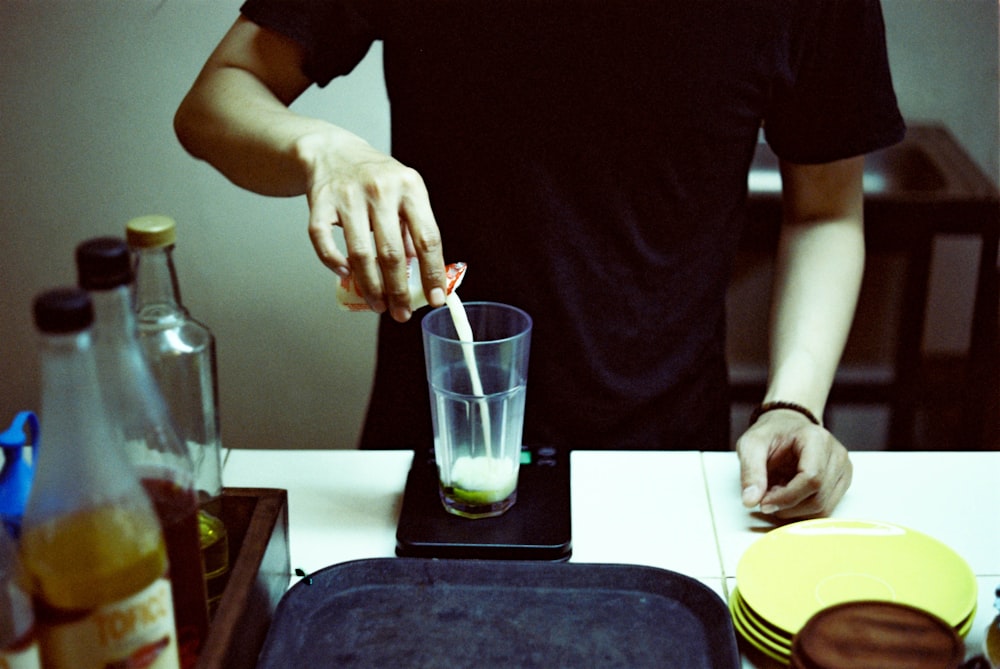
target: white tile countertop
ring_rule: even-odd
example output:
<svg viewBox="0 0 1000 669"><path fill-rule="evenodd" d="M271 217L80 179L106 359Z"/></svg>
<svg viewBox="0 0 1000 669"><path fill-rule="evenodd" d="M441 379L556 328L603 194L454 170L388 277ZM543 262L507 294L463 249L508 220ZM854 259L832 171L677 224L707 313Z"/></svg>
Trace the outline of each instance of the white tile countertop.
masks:
<svg viewBox="0 0 1000 669"><path fill-rule="evenodd" d="M732 587L740 555L772 524L743 508L740 502L739 465L734 453L576 451L571 454L572 562L641 564L663 568L696 578L726 598ZM230 487L270 487L288 490L290 559L292 568L310 573L330 565L357 559L395 556L395 535L406 477L412 460L411 451L298 450L231 450L225 455L224 484ZM978 580L980 596L976 617L966 643L970 655L981 652L987 627L995 616L993 592L1000 582L1000 452L853 452L854 476L852 485L833 517L886 521L920 531L948 544L969 563ZM745 658L744 667L756 666Z"/></svg>
<svg viewBox="0 0 1000 669"><path fill-rule="evenodd" d="M945 543L963 557L977 576L979 595L975 621L966 641L967 655L981 654L987 628L996 615L994 590L1000 585L1000 486L995 482L1000 471L1000 452L854 452L851 456L854 465L852 485L831 517L888 522L922 532ZM713 512L714 528L727 594L732 591L738 562L745 551L772 524L743 510L740 499L739 460L731 453L702 453L706 484Z"/></svg>
<svg viewBox="0 0 1000 669"><path fill-rule="evenodd" d="M855 466L851 487L834 512L833 517L885 521L927 533L950 546L967 560L975 574L1000 575L1000 452L857 452L850 455ZM703 453L702 457L724 573L733 575L739 559L750 543L760 536L758 529L770 525L747 513L740 503L739 462L730 453Z"/></svg>

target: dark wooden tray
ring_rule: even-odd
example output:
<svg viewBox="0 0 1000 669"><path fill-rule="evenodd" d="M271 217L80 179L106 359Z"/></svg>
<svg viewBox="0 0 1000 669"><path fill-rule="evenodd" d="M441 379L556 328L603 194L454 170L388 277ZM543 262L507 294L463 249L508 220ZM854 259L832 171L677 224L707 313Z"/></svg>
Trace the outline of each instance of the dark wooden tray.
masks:
<svg viewBox="0 0 1000 669"><path fill-rule="evenodd" d="M223 494L222 519L228 530L230 550L230 576L211 626L209 635L196 669L248 669L256 666L257 656L268 632L275 608L288 587L291 575L288 539L288 507L286 490L262 488L225 488Z"/></svg>

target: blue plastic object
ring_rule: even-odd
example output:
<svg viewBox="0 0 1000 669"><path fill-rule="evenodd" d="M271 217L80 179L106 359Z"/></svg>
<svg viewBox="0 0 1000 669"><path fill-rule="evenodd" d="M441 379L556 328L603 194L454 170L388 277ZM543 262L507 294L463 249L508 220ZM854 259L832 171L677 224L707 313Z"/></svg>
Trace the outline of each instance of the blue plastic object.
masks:
<svg viewBox="0 0 1000 669"><path fill-rule="evenodd" d="M17 414L9 427L0 434L0 447L2 447L4 460L0 475L0 517L7 531L15 538L19 537L22 517L32 482L37 453L39 430L39 421L32 411L22 411ZM30 447L31 452L30 460L24 456L26 447Z"/></svg>

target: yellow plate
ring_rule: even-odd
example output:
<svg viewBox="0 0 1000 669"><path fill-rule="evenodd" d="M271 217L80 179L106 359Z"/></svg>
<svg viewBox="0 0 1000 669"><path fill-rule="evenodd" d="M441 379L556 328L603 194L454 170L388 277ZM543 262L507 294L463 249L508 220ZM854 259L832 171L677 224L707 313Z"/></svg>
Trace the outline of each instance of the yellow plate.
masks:
<svg viewBox="0 0 1000 669"><path fill-rule="evenodd" d="M756 634L788 652L790 652L793 638L787 635L773 626L759 616L751 609L737 592L736 607L739 614L745 623L754 630Z"/></svg>
<svg viewBox="0 0 1000 669"><path fill-rule="evenodd" d="M734 592L730 600L730 609L734 628L750 645L770 658L783 664L788 665L790 658L790 645L786 648L784 644L779 644L765 637L754 622L747 619L744 612L741 608L738 593Z"/></svg>
<svg viewBox="0 0 1000 669"><path fill-rule="evenodd" d="M734 629L743 639L759 652L783 665L789 665L791 654L791 641L784 638L779 638L773 628L766 623L758 620L751 610L749 610L735 587L729 603ZM964 639L971 629L974 616L974 611L956 630L960 637ZM1000 631L1000 618L991 627L990 633L994 633L994 628ZM1000 638L1000 632L997 632L998 638Z"/></svg>
<svg viewBox="0 0 1000 669"><path fill-rule="evenodd" d="M840 602L871 599L894 601L921 608L938 616L954 627L961 628L976 607L977 588L974 574L966 562L945 544L924 534L889 523L838 519L820 519L798 522L775 529L750 546L739 562L736 575L740 593L746 607L790 637L817 611Z"/></svg>

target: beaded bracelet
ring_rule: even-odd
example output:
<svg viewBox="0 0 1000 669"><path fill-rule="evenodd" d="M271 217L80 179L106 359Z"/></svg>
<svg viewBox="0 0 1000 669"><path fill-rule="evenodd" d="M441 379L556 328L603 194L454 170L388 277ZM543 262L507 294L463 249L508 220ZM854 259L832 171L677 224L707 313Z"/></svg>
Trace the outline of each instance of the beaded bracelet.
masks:
<svg viewBox="0 0 1000 669"><path fill-rule="evenodd" d="M790 410L798 413L806 417L809 421L818 426L822 425L815 415L807 408L797 403L782 401L774 401L760 404L752 411L749 421L749 426L754 425L761 416L768 412L778 410Z"/></svg>

